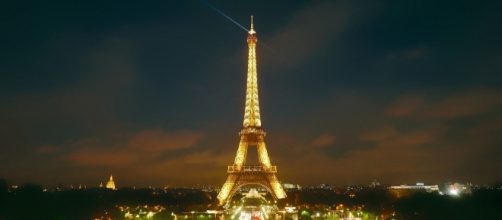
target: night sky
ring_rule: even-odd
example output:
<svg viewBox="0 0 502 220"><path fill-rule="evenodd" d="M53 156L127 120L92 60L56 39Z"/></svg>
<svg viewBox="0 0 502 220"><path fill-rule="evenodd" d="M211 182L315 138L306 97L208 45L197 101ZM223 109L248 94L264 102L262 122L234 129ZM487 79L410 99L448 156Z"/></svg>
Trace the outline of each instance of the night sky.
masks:
<svg viewBox="0 0 502 220"><path fill-rule="evenodd" d="M262 119L272 163L278 166L278 176L281 181L303 184L367 184L375 178L384 183L397 184L417 182L438 183L448 181L492 183L502 180L502 30L502 1L208 1L246 27L253 13L258 37L258 66ZM204 1L12 1L0 3L0 176L11 183L78 184L97 185L113 173L118 186L150 186L210 184L221 185L226 179L226 166L233 162L242 125L247 64L246 32L216 12Z"/></svg>

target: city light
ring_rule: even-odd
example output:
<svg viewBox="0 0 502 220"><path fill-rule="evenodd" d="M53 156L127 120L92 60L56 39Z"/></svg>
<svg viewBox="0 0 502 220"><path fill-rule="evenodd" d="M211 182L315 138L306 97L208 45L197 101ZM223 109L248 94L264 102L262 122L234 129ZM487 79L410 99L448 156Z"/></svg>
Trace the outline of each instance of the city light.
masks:
<svg viewBox="0 0 502 220"><path fill-rule="evenodd" d="M353 1L219 1L219 7L210 3L216 0L135 2L101 2L76 0L60 3L48 1L11 1L3 6L2 45L0 109L0 220L77 219L110 220L318 220L496 219L502 219L502 159L502 73L502 1L402 1L398 2L374 1L369 4ZM244 28L239 21L250 17L250 25Z"/></svg>

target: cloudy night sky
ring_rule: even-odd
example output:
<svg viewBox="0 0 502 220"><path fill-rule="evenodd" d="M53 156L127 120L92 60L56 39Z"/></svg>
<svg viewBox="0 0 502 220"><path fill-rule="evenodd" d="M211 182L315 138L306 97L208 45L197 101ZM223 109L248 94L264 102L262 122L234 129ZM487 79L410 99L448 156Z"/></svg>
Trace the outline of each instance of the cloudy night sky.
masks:
<svg viewBox="0 0 502 220"><path fill-rule="evenodd" d="M193 0L188 1L95 1L3 2L0 7L2 33L0 39L0 176L10 183L77 184L97 185L113 173L119 186L149 186L210 184L219 185L227 179L226 166L233 163L243 117L247 55L246 32L215 11L211 4L248 28L250 15L254 14L258 40L258 69L263 126L267 133L267 145L272 162L278 166L280 181L304 184L367 184L374 179L391 184L456 181L479 183L494 183L502 180L502 77L502 1L209 1Z"/></svg>

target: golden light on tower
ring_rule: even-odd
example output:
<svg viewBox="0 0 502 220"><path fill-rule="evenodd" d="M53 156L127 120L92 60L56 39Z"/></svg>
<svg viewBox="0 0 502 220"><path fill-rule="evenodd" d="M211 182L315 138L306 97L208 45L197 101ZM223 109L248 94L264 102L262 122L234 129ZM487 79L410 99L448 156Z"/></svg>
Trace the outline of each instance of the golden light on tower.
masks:
<svg viewBox="0 0 502 220"><path fill-rule="evenodd" d="M254 184L260 185L266 188L272 195L276 199L286 198L286 194L276 175L277 171L277 167L271 165L264 139L266 134L261 127L261 122L259 102L256 54L256 45L258 41L254 27L253 16L251 16L251 27L248 33L247 39L248 49L248 63L246 87L246 95L243 124L243 127L240 132L240 140L233 166L229 166L227 171L229 175L226 180L217 197L221 206L225 204L233 195L238 189L245 185ZM257 148L258 154L259 165L246 165L247 151L249 146Z"/></svg>
<svg viewBox="0 0 502 220"><path fill-rule="evenodd" d="M253 18L251 15L251 27L248 33L247 41L248 45L248 69L246 93L246 98L244 116L243 127L260 127L261 125L260 113L259 102L258 89L257 76L256 53L256 47L257 39L255 30L254 29Z"/></svg>

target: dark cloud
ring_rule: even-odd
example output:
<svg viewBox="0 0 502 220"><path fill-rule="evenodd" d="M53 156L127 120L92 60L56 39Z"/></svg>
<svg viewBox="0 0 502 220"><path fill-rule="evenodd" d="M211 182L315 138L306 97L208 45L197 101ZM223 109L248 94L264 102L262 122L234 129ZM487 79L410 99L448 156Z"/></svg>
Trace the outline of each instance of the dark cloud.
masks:
<svg viewBox="0 0 502 220"><path fill-rule="evenodd" d="M493 110L498 107L502 104L502 91L499 89L489 89L483 88L481 89L475 89L451 95L443 100L437 103L424 112L424 117L443 118L452 118L465 117L477 115L485 113L489 111Z"/></svg>
<svg viewBox="0 0 502 220"><path fill-rule="evenodd" d="M36 147L36 152L45 154L48 153L54 153L59 151L61 149L56 146L52 145L44 145L46 146L41 146L37 148Z"/></svg>
<svg viewBox="0 0 502 220"><path fill-rule="evenodd" d="M171 133L160 130L147 130L128 136L123 136L117 140L103 140L87 139L79 140L74 143L69 144L72 150L68 153L62 156L62 159L79 165L88 166L96 166L114 167L135 164L142 162L151 161L157 159L163 154L176 150L194 147L200 140L203 136L201 133L189 131L180 131ZM124 144L116 144L121 142Z"/></svg>
<svg viewBox="0 0 502 220"><path fill-rule="evenodd" d="M423 181L453 181L492 182L501 180L498 170L502 128L501 56L500 3L459 1L454 5L433 1L407 2L318 1L273 2L267 1L243 1L238 4L230 2L212 2L240 22L246 24L250 14L254 14L259 41L258 58L262 115L272 162L278 165L281 180L304 184L326 182L341 184L364 183L376 178L389 183ZM79 182L96 185L112 172L120 185L150 185L211 183L220 184L225 180L226 168L233 160L239 138L237 134L242 121L246 63L246 34L202 4L191 2L136 3L124 1L118 8L116 3L95 4L91 2L37 5L14 3L2 8L10 19L5 19L5 34L1 35L0 73L0 176L15 182L35 181L50 184Z"/></svg>
<svg viewBox="0 0 502 220"><path fill-rule="evenodd" d="M388 125L384 126L383 127L373 131L366 132L360 135L359 138L362 141L383 141L396 136L398 133L396 129L392 126Z"/></svg>
<svg viewBox="0 0 502 220"><path fill-rule="evenodd" d="M409 49L401 51L391 52L393 53L388 54L386 58L388 62L393 62L410 61L418 59L426 55L427 50L425 48L421 47L417 47L415 48Z"/></svg>
<svg viewBox="0 0 502 220"><path fill-rule="evenodd" d="M415 94L407 94L401 96L388 107L386 111L387 114L394 117L402 117L409 116L413 114L420 108L424 105L424 100L422 96Z"/></svg>
<svg viewBox="0 0 502 220"><path fill-rule="evenodd" d="M294 14L288 23L275 32L271 37L266 39L264 49L264 53L271 53L264 58L270 58L274 61L265 60L269 63L272 62L271 67L276 67L280 68L287 67L287 69L295 68L303 63L324 52L323 50L339 40L339 35L343 33L350 24L357 22L360 15L349 1L320 1L312 4ZM363 10L359 7L358 10Z"/></svg>
<svg viewBox="0 0 502 220"><path fill-rule="evenodd" d="M311 145L314 147L321 147L332 146L334 143L335 145L336 138L337 137L332 134L323 134L319 136L312 140Z"/></svg>
<svg viewBox="0 0 502 220"><path fill-rule="evenodd" d="M127 99L129 88L134 86L136 70L132 55L131 46L127 40L113 38L103 42L84 56L82 65L78 67L79 80L61 84L53 88L31 91L26 91L11 95L1 103L0 117L4 123L4 127L10 127L1 134L8 143L12 142L18 145L33 145L25 140L34 140L41 142L51 142L61 138L70 138L75 137L74 132L96 132L105 131L111 127L117 126L122 123L115 113ZM58 130L65 130L62 132L52 132ZM51 129L47 129L47 125L51 125Z"/></svg>
<svg viewBox="0 0 502 220"><path fill-rule="evenodd" d="M147 151L155 152L167 150L180 149L192 147L203 135L199 133L191 132L186 132L180 131L173 134L167 133L157 130L146 130L148 131L143 131L137 134L130 139L129 145L136 149L139 149Z"/></svg>

